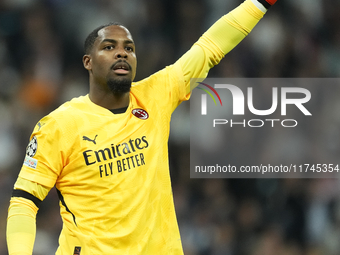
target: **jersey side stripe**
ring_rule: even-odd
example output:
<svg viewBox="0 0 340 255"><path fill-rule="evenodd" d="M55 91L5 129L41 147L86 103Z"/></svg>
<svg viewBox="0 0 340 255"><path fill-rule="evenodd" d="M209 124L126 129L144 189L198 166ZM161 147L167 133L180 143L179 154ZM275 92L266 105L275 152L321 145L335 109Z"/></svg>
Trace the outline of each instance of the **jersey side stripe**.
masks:
<svg viewBox="0 0 340 255"><path fill-rule="evenodd" d="M66 211L70 213L73 217L74 222L77 227L77 225L75 215L71 212L65 202L64 198L61 193L58 189L56 189L57 191L58 196L63 206L65 207Z"/></svg>

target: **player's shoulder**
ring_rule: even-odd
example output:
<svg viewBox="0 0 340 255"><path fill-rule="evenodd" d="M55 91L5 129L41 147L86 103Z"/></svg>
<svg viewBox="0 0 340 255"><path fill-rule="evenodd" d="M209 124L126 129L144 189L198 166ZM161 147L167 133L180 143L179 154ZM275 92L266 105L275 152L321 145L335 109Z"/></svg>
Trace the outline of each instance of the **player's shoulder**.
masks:
<svg viewBox="0 0 340 255"><path fill-rule="evenodd" d="M82 116L81 112L86 106L86 96L82 96L77 98L72 99L64 103L54 110L40 119L33 129L32 137L48 137L52 134L54 138L61 139L65 139L75 134L80 126L82 126Z"/></svg>
<svg viewBox="0 0 340 255"><path fill-rule="evenodd" d="M86 96L79 96L81 97L74 98L62 104L57 108L51 112L40 120L40 123L47 123L45 124L52 123L49 125L57 125L61 127L62 126L66 127L77 123L78 119L81 118L82 114L80 114L86 107Z"/></svg>
<svg viewBox="0 0 340 255"><path fill-rule="evenodd" d="M87 97L88 96L81 96L74 98L62 104L48 115L55 117L56 117L60 116L64 118L72 118L75 116L77 116L80 111L84 111L87 105L86 101Z"/></svg>

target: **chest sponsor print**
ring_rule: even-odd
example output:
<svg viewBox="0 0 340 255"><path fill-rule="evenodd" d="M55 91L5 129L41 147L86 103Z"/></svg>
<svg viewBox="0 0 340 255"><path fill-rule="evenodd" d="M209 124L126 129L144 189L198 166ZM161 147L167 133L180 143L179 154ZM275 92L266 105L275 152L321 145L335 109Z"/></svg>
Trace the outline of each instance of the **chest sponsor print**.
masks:
<svg viewBox="0 0 340 255"><path fill-rule="evenodd" d="M113 175L115 172L119 173L134 169L146 164L145 157L143 151L150 146L145 135L141 137L132 139L132 138L125 142L118 144L112 144L106 148L102 148L98 150L93 150L89 149L84 151L83 152L84 163L88 166L93 165L98 165L99 172L99 176L101 177Z"/></svg>

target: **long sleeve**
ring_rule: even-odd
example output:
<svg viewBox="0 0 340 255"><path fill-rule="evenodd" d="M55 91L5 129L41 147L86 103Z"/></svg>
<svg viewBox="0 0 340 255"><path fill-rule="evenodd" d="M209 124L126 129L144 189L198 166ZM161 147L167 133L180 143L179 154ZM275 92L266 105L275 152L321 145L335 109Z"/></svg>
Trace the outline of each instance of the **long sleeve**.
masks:
<svg viewBox="0 0 340 255"><path fill-rule="evenodd" d="M9 255L31 255L33 251L34 244L36 232L36 216L38 209L35 204L31 201L27 199L18 197L13 197L10 202L8 213L7 226L7 231L6 233Z"/></svg>
<svg viewBox="0 0 340 255"><path fill-rule="evenodd" d="M221 18L211 26L193 46L190 50L183 55L174 65L180 65L184 76L184 81L186 85L186 92L189 93L193 88L190 89L190 78L206 78L208 72L212 67L220 62L222 58L245 38L255 26L263 16L264 12L259 9L251 0L247 0L230 12Z"/></svg>
<svg viewBox="0 0 340 255"><path fill-rule="evenodd" d="M8 211L7 226L6 236L9 255L31 255L33 251L34 244L36 232L36 215L38 211L38 207L34 202L29 199L21 197L12 197L10 203ZM46 196L50 189L34 182L29 181L19 177L15 184L14 189L17 190L21 190L33 195L33 196L42 201Z"/></svg>

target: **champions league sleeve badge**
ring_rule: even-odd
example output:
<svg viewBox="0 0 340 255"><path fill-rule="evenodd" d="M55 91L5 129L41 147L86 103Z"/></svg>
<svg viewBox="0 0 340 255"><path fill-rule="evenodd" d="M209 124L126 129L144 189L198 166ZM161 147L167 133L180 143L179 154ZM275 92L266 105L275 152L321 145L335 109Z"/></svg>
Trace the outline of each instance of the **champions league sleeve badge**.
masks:
<svg viewBox="0 0 340 255"><path fill-rule="evenodd" d="M36 136L34 136L30 141L26 149L26 155L30 157L33 157L35 155L37 150L38 144Z"/></svg>

